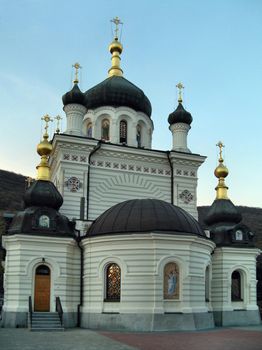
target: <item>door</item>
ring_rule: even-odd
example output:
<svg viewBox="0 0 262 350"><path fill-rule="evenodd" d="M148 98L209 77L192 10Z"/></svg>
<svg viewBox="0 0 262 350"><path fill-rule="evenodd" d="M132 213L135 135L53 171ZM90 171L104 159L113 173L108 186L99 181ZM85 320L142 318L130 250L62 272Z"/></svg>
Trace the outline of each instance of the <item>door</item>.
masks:
<svg viewBox="0 0 262 350"><path fill-rule="evenodd" d="M45 312L49 312L50 310L50 270L48 266L44 265L41 265L37 267L35 277L35 284L34 305L34 311Z"/></svg>

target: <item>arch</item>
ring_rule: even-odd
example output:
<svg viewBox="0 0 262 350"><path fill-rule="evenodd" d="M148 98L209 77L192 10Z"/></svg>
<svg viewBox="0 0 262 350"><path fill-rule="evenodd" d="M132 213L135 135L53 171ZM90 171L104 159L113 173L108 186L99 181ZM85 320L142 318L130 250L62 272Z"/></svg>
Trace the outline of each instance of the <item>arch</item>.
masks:
<svg viewBox="0 0 262 350"><path fill-rule="evenodd" d="M105 271L105 301L113 301L115 302L120 301L121 295L121 269L119 265L114 262L113 262L106 264Z"/></svg>
<svg viewBox="0 0 262 350"><path fill-rule="evenodd" d="M41 264L36 268L35 273L35 277L34 298L34 311L43 312L48 312L50 311L50 307L51 277L51 272L50 268L46 265L45 264Z"/></svg>
<svg viewBox="0 0 262 350"><path fill-rule="evenodd" d="M122 119L120 122L119 129L119 142L121 143L125 143L125 144L127 143L128 127L127 121Z"/></svg>
<svg viewBox="0 0 262 350"><path fill-rule="evenodd" d="M164 266L163 279L163 298L165 299L169 299L173 300L175 299L179 299L180 295L179 291L180 279L180 273L178 264L175 262L169 262Z"/></svg>

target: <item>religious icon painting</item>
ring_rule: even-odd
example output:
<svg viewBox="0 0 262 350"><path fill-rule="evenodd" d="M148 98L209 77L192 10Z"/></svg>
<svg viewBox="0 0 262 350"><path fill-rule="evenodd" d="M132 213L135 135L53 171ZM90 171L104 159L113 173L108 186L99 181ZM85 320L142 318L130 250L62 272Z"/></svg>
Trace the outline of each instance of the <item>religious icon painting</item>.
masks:
<svg viewBox="0 0 262 350"><path fill-rule="evenodd" d="M171 300L175 299L179 299L179 268L177 264L172 262L167 264L166 264L164 268L164 299L171 299Z"/></svg>

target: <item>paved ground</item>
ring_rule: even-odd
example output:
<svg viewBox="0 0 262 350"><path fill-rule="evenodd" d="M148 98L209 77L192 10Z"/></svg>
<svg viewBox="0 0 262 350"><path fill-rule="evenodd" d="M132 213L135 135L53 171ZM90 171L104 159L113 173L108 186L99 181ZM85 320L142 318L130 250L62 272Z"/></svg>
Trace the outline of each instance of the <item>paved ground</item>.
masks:
<svg viewBox="0 0 262 350"><path fill-rule="evenodd" d="M26 329L0 329L0 349L3 350L139 350L211 350L262 350L262 326L254 327L220 328L208 331L188 332L146 333L106 332L98 332L82 329L73 329L62 332L30 332Z"/></svg>

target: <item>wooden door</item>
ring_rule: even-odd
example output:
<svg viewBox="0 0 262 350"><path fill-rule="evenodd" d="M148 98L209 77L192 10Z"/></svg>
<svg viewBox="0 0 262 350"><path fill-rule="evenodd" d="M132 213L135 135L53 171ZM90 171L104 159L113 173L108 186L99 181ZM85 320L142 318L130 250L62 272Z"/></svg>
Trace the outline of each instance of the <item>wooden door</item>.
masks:
<svg viewBox="0 0 262 350"><path fill-rule="evenodd" d="M50 269L45 265L41 265L36 269L35 280L35 284L34 305L34 311L47 312L51 311L50 310Z"/></svg>

